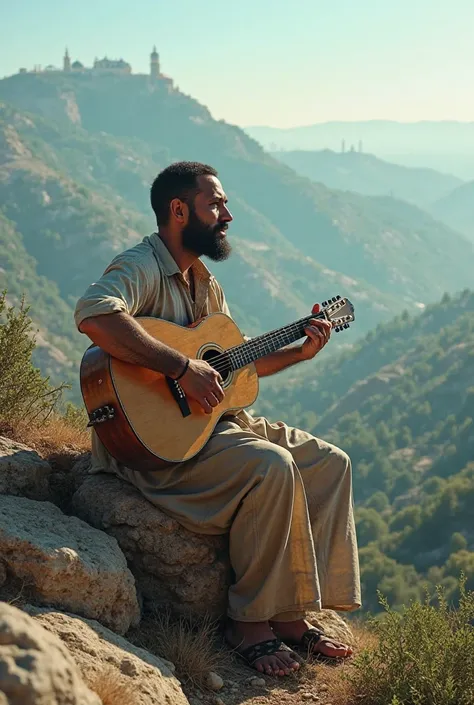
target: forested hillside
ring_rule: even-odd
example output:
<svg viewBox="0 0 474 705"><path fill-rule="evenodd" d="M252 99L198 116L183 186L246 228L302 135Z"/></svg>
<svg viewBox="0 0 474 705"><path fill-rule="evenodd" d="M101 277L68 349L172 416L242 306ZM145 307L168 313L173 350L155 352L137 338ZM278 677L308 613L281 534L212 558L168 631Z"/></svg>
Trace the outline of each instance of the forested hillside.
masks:
<svg viewBox="0 0 474 705"><path fill-rule="evenodd" d="M344 448L351 456L354 466L354 490L357 507L359 541L362 548L362 573L366 596L371 596L366 607L376 609L375 587L379 587L396 605L421 595L424 581L432 586L440 581L453 591L461 568L469 576L470 584L474 588L474 522L472 518L472 504L474 497L474 293L467 291L456 297L445 296L440 304L430 306L422 315L402 314L389 323L380 325L352 350L326 359L307 367L305 383L285 384L278 389L278 407L261 402L260 410L275 418L287 418Z"/></svg>
<svg viewBox="0 0 474 705"><path fill-rule="evenodd" d="M249 336L282 325L308 312L311 304L339 293L350 297L356 308L356 322L349 332L334 339L318 360L292 369L284 376L263 381L258 409L335 441L352 455L366 608L375 609L375 586L381 587L397 605L422 591L423 579L432 585L440 579L452 591L461 566L472 575L473 539L468 513L473 491L473 468L469 465L473 449L474 295L466 292L454 299L447 295L438 304L423 306L472 283L474 244L412 204L386 196L372 197L330 189L300 176L271 157L239 129L215 120L200 103L161 83L150 84L146 77L28 74L0 80L0 158L0 288L7 288L9 301L15 303L25 294L38 330L37 363L55 381L71 381L78 402L78 361L88 341L74 330L72 315L75 300L116 254L154 230L147 189L157 172L173 160L187 158L210 162L219 169L235 219L228 234L235 250L230 260L212 267L224 287L234 317Z"/></svg>
<svg viewBox="0 0 474 705"><path fill-rule="evenodd" d="M87 179L94 190L111 189L127 203L146 214L152 226L147 199L147 187L157 170L172 160L186 158L205 160L217 165L237 216L233 228L236 239L266 244L276 248L287 242L325 267L380 288L380 284L409 303L411 296L418 300L433 299L463 282L468 283L468 264L474 261L473 248L460 237L416 209L398 201L349 196L310 183L270 157L240 129L213 119L207 109L191 98L158 83L151 87L146 76L104 77L53 75L17 75L0 83L0 97L16 106L42 115L55 123L56 133L48 126L43 137L50 149L49 158L42 147L43 157L81 183ZM420 263L413 278L413 261ZM28 137L39 136L36 129ZM448 239L451 247L446 251L445 244Z"/></svg>
<svg viewBox="0 0 474 705"><path fill-rule="evenodd" d="M463 233L474 242L474 180L467 183L459 186L450 193L433 204L431 210L435 217L452 227Z"/></svg>
<svg viewBox="0 0 474 705"><path fill-rule="evenodd" d="M345 344L408 305L436 300L444 293L469 284L474 263L474 245L415 207L390 198L372 198L328 189L300 176L268 155L240 129L213 119L206 107L161 81L151 84L146 76L25 74L0 81L0 146L0 210L20 240L38 277L46 278L49 296L61 295L57 318L66 321L77 297L91 281L97 278L114 255L151 232L155 228L148 202L148 186L158 171L176 158L207 160L219 169L235 219L229 232L235 253L231 259L213 268L224 287L235 318L249 336L303 316L314 302L339 293L350 297L356 306L357 324L344 339ZM40 302L35 308L36 321L44 327L42 337L57 351L47 370L61 380L67 360L77 359L87 341L75 334L72 323L66 324L60 336L49 329L47 310ZM11 267L3 267L0 284L13 292L19 289ZM34 287L26 276L23 287L28 298L34 298Z"/></svg>

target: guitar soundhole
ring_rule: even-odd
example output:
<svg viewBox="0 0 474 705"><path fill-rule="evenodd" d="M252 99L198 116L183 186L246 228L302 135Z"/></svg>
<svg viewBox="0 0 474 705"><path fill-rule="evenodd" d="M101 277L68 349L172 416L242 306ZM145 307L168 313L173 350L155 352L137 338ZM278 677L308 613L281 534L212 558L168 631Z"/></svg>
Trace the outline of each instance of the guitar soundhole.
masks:
<svg viewBox="0 0 474 705"><path fill-rule="evenodd" d="M230 362L226 355L224 357L222 352L216 349L207 349L201 357L213 367L218 370L221 375L223 379L224 385L230 377L231 371ZM221 358L214 364L213 361L217 357Z"/></svg>

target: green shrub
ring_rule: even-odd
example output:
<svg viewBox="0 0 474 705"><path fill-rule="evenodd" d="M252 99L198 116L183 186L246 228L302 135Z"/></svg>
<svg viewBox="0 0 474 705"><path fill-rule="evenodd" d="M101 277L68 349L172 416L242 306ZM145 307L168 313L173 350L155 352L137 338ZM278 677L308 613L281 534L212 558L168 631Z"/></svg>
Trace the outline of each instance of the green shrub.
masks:
<svg viewBox="0 0 474 705"><path fill-rule="evenodd" d="M89 419L86 409L83 407L78 407L71 402L67 402L64 410L62 416L67 425L73 428L81 431L86 429Z"/></svg>
<svg viewBox="0 0 474 705"><path fill-rule="evenodd" d="M365 650L354 660L352 673L348 676L358 694L357 702L363 705L453 705L473 705L474 696L474 592L466 592L464 576L460 581L460 600L457 608L448 605L442 588L437 589L437 604L432 604L428 598L424 603L414 602L401 613L392 610L384 598L379 599L386 612L384 619L371 620L371 627L378 635L378 646L373 650Z"/></svg>
<svg viewBox="0 0 474 705"><path fill-rule="evenodd" d="M29 309L22 300L18 308L6 304L6 290L0 296L0 420L9 422L26 421L45 421L55 408L60 399L64 385L54 388L49 383L49 378L43 378L40 371L33 366L31 356L35 346L35 340L32 331L32 322L28 315Z"/></svg>

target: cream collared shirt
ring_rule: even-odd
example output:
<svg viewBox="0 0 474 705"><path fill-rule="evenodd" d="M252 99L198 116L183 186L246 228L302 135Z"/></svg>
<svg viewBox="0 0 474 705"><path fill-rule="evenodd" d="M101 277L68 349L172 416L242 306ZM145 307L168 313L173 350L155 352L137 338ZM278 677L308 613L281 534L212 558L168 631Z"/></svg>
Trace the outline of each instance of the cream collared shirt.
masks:
<svg viewBox="0 0 474 705"><path fill-rule="evenodd" d="M104 315L123 311L133 316L150 316L160 318L185 326L190 324L202 317L215 312L222 312L230 316L230 312L221 286L203 263L199 259L191 266L194 282L194 302L191 295L190 288L173 257L156 232L135 246L115 257L98 281L91 284L77 303L75 311L75 321L77 328L88 317ZM93 431L92 443L93 471L107 470L115 472L117 465Z"/></svg>

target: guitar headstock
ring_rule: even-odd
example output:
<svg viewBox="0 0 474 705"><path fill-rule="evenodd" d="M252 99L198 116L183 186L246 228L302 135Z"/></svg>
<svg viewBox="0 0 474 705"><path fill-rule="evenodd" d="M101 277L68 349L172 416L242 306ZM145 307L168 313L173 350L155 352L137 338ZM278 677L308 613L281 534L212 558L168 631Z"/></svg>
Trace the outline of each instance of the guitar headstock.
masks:
<svg viewBox="0 0 474 705"><path fill-rule="evenodd" d="M349 299L339 296L337 296L327 301L323 301L321 312L327 320L331 322L333 329L337 332L349 328L349 323L355 320L354 307Z"/></svg>

